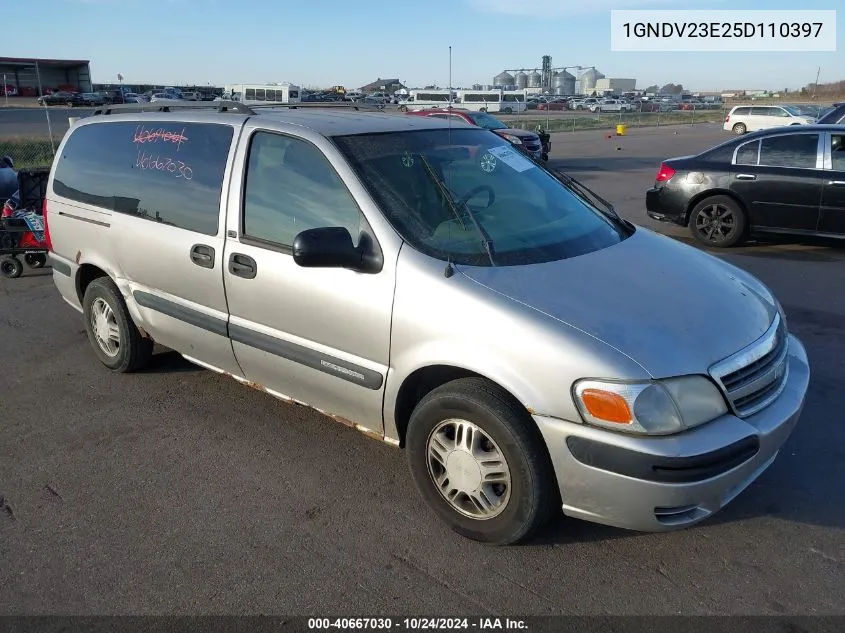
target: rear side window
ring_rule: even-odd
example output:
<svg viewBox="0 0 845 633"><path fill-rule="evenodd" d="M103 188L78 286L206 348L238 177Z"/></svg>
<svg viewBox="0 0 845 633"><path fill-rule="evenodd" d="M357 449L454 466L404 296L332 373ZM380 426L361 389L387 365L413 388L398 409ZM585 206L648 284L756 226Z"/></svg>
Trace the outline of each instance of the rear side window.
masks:
<svg viewBox="0 0 845 633"><path fill-rule="evenodd" d="M733 115L736 116L747 116L750 114L751 108L749 107L739 107L734 110Z"/></svg>
<svg viewBox="0 0 845 633"><path fill-rule="evenodd" d="M744 144L737 150L735 163L738 165L757 165L758 159L760 141L753 141Z"/></svg>
<svg viewBox="0 0 845 633"><path fill-rule="evenodd" d="M53 191L58 195L71 200L208 235L217 235L223 176L233 135L232 126L217 124L150 121L142 122L121 121L81 126L73 132L65 145L56 168Z"/></svg>
<svg viewBox="0 0 845 633"><path fill-rule="evenodd" d="M817 161L819 134L791 134L790 135L778 136L762 139L759 164L767 166L806 168L816 168Z"/></svg>

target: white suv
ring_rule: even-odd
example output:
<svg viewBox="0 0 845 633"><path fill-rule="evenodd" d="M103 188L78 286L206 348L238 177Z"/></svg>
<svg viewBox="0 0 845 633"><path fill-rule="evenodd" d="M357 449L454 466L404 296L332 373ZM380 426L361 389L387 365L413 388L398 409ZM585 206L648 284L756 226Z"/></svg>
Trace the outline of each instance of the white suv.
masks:
<svg viewBox="0 0 845 633"><path fill-rule="evenodd" d="M789 105L774 105L772 106L735 106L725 118L723 129L739 135L758 130L791 125L804 125L813 123L816 119L801 114L799 110Z"/></svg>

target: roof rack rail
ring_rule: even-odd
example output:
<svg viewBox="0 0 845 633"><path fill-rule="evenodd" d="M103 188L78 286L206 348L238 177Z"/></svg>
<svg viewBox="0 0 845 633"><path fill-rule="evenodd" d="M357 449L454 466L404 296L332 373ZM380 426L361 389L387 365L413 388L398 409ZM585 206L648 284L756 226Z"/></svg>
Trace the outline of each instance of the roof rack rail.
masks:
<svg viewBox="0 0 845 633"><path fill-rule="evenodd" d="M270 108L287 108L294 109L302 107L309 108L347 108L356 110L377 111L383 111L384 108L377 105L369 104L363 104L359 102L331 101L325 102L307 102L255 104L249 107L255 109Z"/></svg>
<svg viewBox="0 0 845 633"><path fill-rule="evenodd" d="M320 102L272 103L248 106L236 101L221 100L209 102L157 102L109 105L99 107L94 110L93 115L104 115L143 112L171 112L177 110L188 110L197 109L210 110L221 113L227 112L252 115L259 114L256 110L278 108L284 108L295 109L303 107L308 108L347 108L357 110L383 111L383 109L369 104L361 104L353 102Z"/></svg>
<svg viewBox="0 0 845 633"><path fill-rule="evenodd" d="M221 100L209 102L156 102L121 104L110 105L99 107L94 110L93 115L103 115L142 112L170 112L176 110L205 109L220 112L229 112L245 114L256 114L250 107L238 102Z"/></svg>

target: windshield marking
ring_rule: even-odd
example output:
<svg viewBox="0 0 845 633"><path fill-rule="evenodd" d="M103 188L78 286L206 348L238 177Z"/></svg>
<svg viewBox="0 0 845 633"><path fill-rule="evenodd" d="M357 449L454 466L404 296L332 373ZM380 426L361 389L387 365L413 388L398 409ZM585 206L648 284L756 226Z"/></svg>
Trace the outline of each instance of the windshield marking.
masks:
<svg viewBox="0 0 845 633"><path fill-rule="evenodd" d="M526 158L518 153L510 147L503 146L488 149L488 153L497 158L502 162L518 172L522 172L532 168L534 164Z"/></svg>

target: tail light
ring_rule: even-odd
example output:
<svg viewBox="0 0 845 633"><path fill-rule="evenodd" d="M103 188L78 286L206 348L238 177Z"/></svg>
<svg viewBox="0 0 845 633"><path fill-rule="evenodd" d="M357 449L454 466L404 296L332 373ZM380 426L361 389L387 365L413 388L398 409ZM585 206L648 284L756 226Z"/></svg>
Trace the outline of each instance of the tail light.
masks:
<svg viewBox="0 0 845 633"><path fill-rule="evenodd" d="M670 166L665 164L661 164L656 176L656 182L666 182L670 180L675 174L677 171Z"/></svg>
<svg viewBox="0 0 845 633"><path fill-rule="evenodd" d="M725 119L725 123L728 123L730 120L730 115L727 115Z"/></svg>
<svg viewBox="0 0 845 633"><path fill-rule="evenodd" d="M44 238L47 248L49 252L53 252L53 248L50 235L48 223L47 201L45 197L43 202L42 209L42 213L44 228Z"/></svg>

